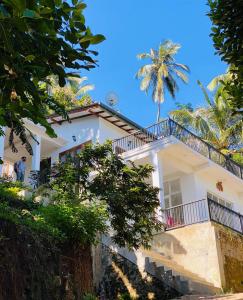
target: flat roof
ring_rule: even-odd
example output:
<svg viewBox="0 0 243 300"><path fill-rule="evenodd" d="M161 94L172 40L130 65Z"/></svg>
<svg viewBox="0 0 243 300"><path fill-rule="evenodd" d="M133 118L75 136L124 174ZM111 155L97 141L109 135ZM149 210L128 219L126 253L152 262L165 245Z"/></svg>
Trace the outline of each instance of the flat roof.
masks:
<svg viewBox="0 0 243 300"><path fill-rule="evenodd" d="M95 116L100 117L102 118L125 131L131 134L139 130L145 129L144 128L115 110L108 106L103 103L102 103L95 102L91 104L86 106L80 107L75 108L68 111L69 119L71 121L77 119L78 119L89 116ZM58 124L60 125L67 120L65 119L61 116L57 114L53 114L48 117L48 120L50 124Z"/></svg>

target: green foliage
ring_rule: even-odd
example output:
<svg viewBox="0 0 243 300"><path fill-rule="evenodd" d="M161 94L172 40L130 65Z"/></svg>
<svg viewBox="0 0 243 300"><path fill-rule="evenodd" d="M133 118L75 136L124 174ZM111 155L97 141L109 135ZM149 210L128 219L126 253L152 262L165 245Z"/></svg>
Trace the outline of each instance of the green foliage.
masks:
<svg viewBox="0 0 243 300"><path fill-rule="evenodd" d="M210 8L210 12L208 14L213 24L211 29L212 33L211 33L216 51L226 63L232 66L232 80L224 83L225 89L228 92L230 103L235 112L243 108L243 96L242 98L243 90L243 34L242 36L243 28L242 16L243 14L243 6L241 0L208 0L208 4Z"/></svg>
<svg viewBox="0 0 243 300"><path fill-rule="evenodd" d="M55 204L51 204L45 207L38 203L33 202L33 200L27 200L17 194L22 188L19 183L12 182L3 180L0 184L0 219L10 221L15 224L29 228L34 233L42 236L46 238L54 239L58 242L67 243L67 242L85 245L96 243L97 234L106 232L106 226L107 214L104 205L99 204L99 205L84 203L77 205L73 205L69 202L68 204L63 203Z"/></svg>
<svg viewBox="0 0 243 300"><path fill-rule="evenodd" d="M130 294L128 293L123 293L125 294L121 294L118 299L119 300L134 300L135 298L130 296Z"/></svg>
<svg viewBox="0 0 243 300"><path fill-rule="evenodd" d="M36 215L31 211L27 209L22 209L11 207L8 202L1 202L0 205L0 219L3 220L9 221L14 224L20 226L29 228L31 231L39 236L40 235L46 239L50 239L59 241L63 241L64 240L64 236L61 231L47 223L43 217Z"/></svg>
<svg viewBox="0 0 243 300"><path fill-rule="evenodd" d="M87 79L87 77L75 78L77 77L69 77L67 80L67 84L63 87L58 86L58 82L57 78L51 76L50 81L51 85L48 88L50 93L57 102L63 106L67 110L69 110L73 108L91 104L93 102L92 101L91 97L86 93L94 89L94 86L89 84L84 84L84 83ZM53 113L53 111L49 111L48 113Z"/></svg>
<svg viewBox="0 0 243 300"><path fill-rule="evenodd" d="M233 160L242 165L243 165L243 148L241 153L233 153L232 156Z"/></svg>
<svg viewBox="0 0 243 300"><path fill-rule="evenodd" d="M24 189L29 189L21 182L15 182L11 180L13 179L6 177L0 177L0 195L1 199L16 199L20 198L19 195L20 192Z"/></svg>
<svg viewBox="0 0 243 300"><path fill-rule="evenodd" d="M76 205L87 202L92 203L104 203L109 217L109 223L113 233L112 239L119 245L138 248L141 245L148 246L153 233L161 229L161 224L155 216L155 211L159 205L157 194L159 188L155 188L146 181L151 175L153 169L150 165L136 166L131 163L128 166L121 158L114 154L110 142L103 145L88 145L80 154L78 158L74 159L71 158L65 162L57 164L53 170L53 176L50 187L54 192L52 200L54 204Z"/></svg>
<svg viewBox="0 0 243 300"><path fill-rule="evenodd" d="M96 44L102 42L105 38L101 35L93 35L89 27L85 26L85 20L83 12L86 6L82 1L76 0L71 3L61 0L24 1L20 0L11 1L3 0L0 4L0 50L1 54L0 69L0 126L7 126L11 129L10 140L10 144L13 144L14 136L18 135L30 153L32 150L27 138L26 130L23 122L23 118L31 119L34 123L38 123L46 128L47 134L54 137L55 133L46 119L45 112L47 108L67 118L67 116L64 106L57 102L40 83L48 83L48 77L52 75L57 76L59 85L63 87L66 83L67 78L71 76L79 77L75 70L85 69L89 70L97 65L94 57L98 53L89 49L90 45ZM13 150L17 151L14 145Z"/></svg>
<svg viewBox="0 0 243 300"><path fill-rule="evenodd" d="M107 219L105 208L103 206L99 205L81 204L72 206L65 204L58 204L56 205L49 205L45 207L41 207L35 215L44 220L48 224L52 226L62 232L65 237L66 241L70 243L75 243L84 245L89 244L94 244L98 233L105 233L106 229L105 223Z"/></svg>
<svg viewBox="0 0 243 300"><path fill-rule="evenodd" d="M228 96L221 84L219 84L213 96L213 99L210 98L207 91L199 81L198 83L204 95L206 104L205 106L191 111L190 107L181 107L180 109L170 112L170 116L178 122L193 131L203 139L225 154L233 154L233 160L236 156L235 152L243 152L243 123L242 118L238 115L234 115L228 101Z"/></svg>
<svg viewBox="0 0 243 300"><path fill-rule="evenodd" d="M85 294L82 299L85 300L97 300L98 299L95 295L91 294Z"/></svg>
<svg viewBox="0 0 243 300"><path fill-rule="evenodd" d="M185 83L187 83L188 79L185 73L189 71L189 69L185 64L176 63L174 56L176 55L181 46L172 42L167 40L160 45L158 50L152 49L151 48L150 53L143 53L138 55L138 59L150 59L151 63L143 66L139 69L136 75L136 78L143 78L140 85L140 89L147 93L151 88L152 92L153 101L157 102L158 106L157 123L160 119L160 104L164 102L164 98L165 90L167 89L171 96L175 99L175 94L178 89L178 85L176 81L175 77L181 79Z"/></svg>

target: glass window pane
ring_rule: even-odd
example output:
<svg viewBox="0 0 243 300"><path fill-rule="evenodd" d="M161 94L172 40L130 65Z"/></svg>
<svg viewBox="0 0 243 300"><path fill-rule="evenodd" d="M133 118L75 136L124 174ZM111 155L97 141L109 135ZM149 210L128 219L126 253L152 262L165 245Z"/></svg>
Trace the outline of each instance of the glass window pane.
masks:
<svg viewBox="0 0 243 300"><path fill-rule="evenodd" d="M167 195L169 195L169 184L170 183L166 182L164 184L164 193L165 197Z"/></svg>
<svg viewBox="0 0 243 300"><path fill-rule="evenodd" d="M179 179L175 180L174 180L170 182L171 192L173 193L181 191L180 190L180 183Z"/></svg>
<svg viewBox="0 0 243 300"><path fill-rule="evenodd" d="M165 207L165 208L169 208L170 207L169 198L169 197L165 198L164 197Z"/></svg>
<svg viewBox="0 0 243 300"><path fill-rule="evenodd" d="M181 193L178 193L171 196L171 204L172 206L176 206L182 204L182 198Z"/></svg>

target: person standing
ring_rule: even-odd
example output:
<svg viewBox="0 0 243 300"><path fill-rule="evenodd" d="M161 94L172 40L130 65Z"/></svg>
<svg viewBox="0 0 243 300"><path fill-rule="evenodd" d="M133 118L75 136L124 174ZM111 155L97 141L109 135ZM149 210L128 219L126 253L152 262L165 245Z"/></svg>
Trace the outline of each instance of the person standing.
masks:
<svg viewBox="0 0 243 300"><path fill-rule="evenodd" d="M26 157L25 156L21 157L21 160L17 161L14 165L14 170L16 174L16 180L21 182L25 182L24 181L26 166Z"/></svg>

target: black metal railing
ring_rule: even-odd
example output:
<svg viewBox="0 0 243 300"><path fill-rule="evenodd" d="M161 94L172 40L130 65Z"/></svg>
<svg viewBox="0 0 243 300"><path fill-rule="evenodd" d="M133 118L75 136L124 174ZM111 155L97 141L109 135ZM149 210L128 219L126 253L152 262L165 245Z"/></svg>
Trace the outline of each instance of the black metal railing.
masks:
<svg viewBox="0 0 243 300"><path fill-rule="evenodd" d="M211 220L227 227L232 229L233 230L242 234L243 234L243 215L240 214L210 199L208 199L209 214L210 220Z"/></svg>
<svg viewBox="0 0 243 300"><path fill-rule="evenodd" d="M213 221L217 223L225 226L243 235L243 215L240 214L208 198L209 199L204 199L168 208L164 210L164 221L166 225L166 229L173 229L189 225L203 222L208 221Z"/></svg>
<svg viewBox="0 0 243 300"><path fill-rule="evenodd" d="M121 154L127 151L132 150L171 135L175 137L184 143L192 149L196 151L229 171L238 177L243 179L243 166L237 163L208 143L195 134L190 131L175 121L171 119L167 119L160 122L142 130L140 130L132 134L119 139L113 140L113 149L117 154Z"/></svg>
<svg viewBox="0 0 243 300"><path fill-rule="evenodd" d="M134 133L113 141L113 147L114 151L118 154L121 154L127 151L132 150L137 148L155 141L163 137L169 136L169 129L168 125L169 125L167 120L166 120L159 123L153 125L142 130L139 130Z"/></svg>
<svg viewBox="0 0 243 300"><path fill-rule="evenodd" d="M197 201L184 204L172 207L169 208L164 210L165 222L167 230L168 229L180 227L193 224L202 222L207 221L209 220L209 216L207 200L203 199L204 200L199 200Z"/></svg>

